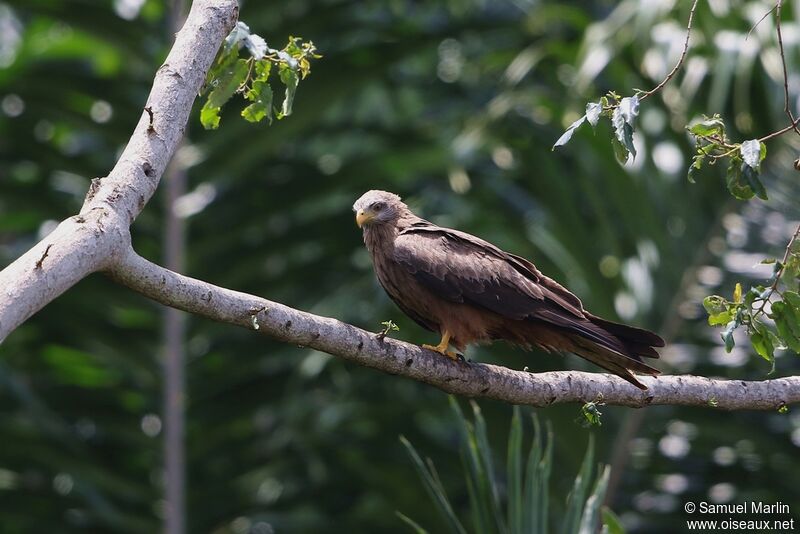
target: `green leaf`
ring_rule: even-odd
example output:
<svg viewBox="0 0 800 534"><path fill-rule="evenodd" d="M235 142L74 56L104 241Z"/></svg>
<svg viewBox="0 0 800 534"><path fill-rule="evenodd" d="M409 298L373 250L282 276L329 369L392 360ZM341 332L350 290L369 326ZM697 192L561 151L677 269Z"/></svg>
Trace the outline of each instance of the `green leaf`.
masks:
<svg viewBox="0 0 800 534"><path fill-rule="evenodd" d="M618 162L623 166L627 161L629 156L629 152L625 146L615 137L612 137L611 142L614 154Z"/></svg>
<svg viewBox="0 0 800 534"><path fill-rule="evenodd" d="M773 370L774 368L774 347L769 337L763 329L757 331L750 336L751 343L757 354L767 361L773 364Z"/></svg>
<svg viewBox="0 0 800 534"><path fill-rule="evenodd" d="M465 465L466 482L472 515L475 529L480 532L493 532L492 507L493 499L479 449L478 442L474 428L463 414L456 399L450 397L450 404L459 422L462 446L462 460Z"/></svg>
<svg viewBox="0 0 800 534"><path fill-rule="evenodd" d="M766 190L759 178L759 171L744 162L742 165L742 173L748 186L755 194L759 198L763 200L768 200L768 198Z"/></svg>
<svg viewBox="0 0 800 534"><path fill-rule="evenodd" d="M725 345L726 352L730 353L735 346L735 342L733 334L734 330L739 326L738 322L735 320L731 320L727 325L725 329L721 334L721 337Z"/></svg>
<svg viewBox="0 0 800 534"><path fill-rule="evenodd" d="M272 62L268 60L255 61L254 68L255 75L253 79L254 81L265 82L268 80L271 70Z"/></svg>
<svg viewBox="0 0 800 534"><path fill-rule="evenodd" d="M596 481L592 492L585 504L578 533L581 534L594 534L597 530L598 523L600 518L600 510L604 500L610 474L610 466L606 466Z"/></svg>
<svg viewBox="0 0 800 534"><path fill-rule="evenodd" d="M428 534L428 531L422 527L416 522L404 514L398 511L395 511L395 515L404 522L409 525L416 534Z"/></svg>
<svg viewBox="0 0 800 534"><path fill-rule="evenodd" d="M551 151L560 146L567 144L571 139L576 129L580 126L586 121L587 117L585 114L578 119L572 123L553 145Z"/></svg>
<svg viewBox="0 0 800 534"><path fill-rule="evenodd" d="M626 154L624 159L627 161L627 153L630 153L635 159L636 151L633 142L634 120L638 114L639 104L638 96L623 98L615 109L612 115L612 123L614 128L617 141L625 148ZM619 158L618 148L615 148L615 153L617 153Z"/></svg>
<svg viewBox="0 0 800 534"><path fill-rule="evenodd" d="M549 479L552 465L553 445L552 429L548 422L544 448L541 426L535 412L532 416L534 435L528 457L526 467L524 498L525 505L524 510L523 528L522 532L548 532L549 488Z"/></svg>
<svg viewBox="0 0 800 534"><path fill-rule="evenodd" d="M604 506L602 509L602 518L604 529L604 534L627 534L620 520L610 508Z"/></svg>
<svg viewBox="0 0 800 534"><path fill-rule="evenodd" d="M489 444L486 424L479 406L476 402L470 401L475 422L474 429L484 476L483 484L486 486L483 492L491 496L491 508L493 517L500 533L506 530L500 504L499 485L496 478L491 448Z"/></svg>
<svg viewBox="0 0 800 534"><path fill-rule="evenodd" d="M726 176L727 187L730 193L736 198L740 200L748 200L754 196L754 192L744 178L742 172L741 158L736 157L731 159Z"/></svg>
<svg viewBox="0 0 800 534"><path fill-rule="evenodd" d="M688 169L687 178L690 183L695 183L695 179L694 176L695 172L701 169L706 157L706 154L702 152L699 152L693 156L693 162Z"/></svg>
<svg viewBox="0 0 800 534"><path fill-rule="evenodd" d="M208 72L203 90L203 94L217 85L218 85L218 81L223 75L225 73L232 70L238 58L238 50L227 50L223 47L220 51L212 66Z"/></svg>
<svg viewBox="0 0 800 534"><path fill-rule="evenodd" d="M287 116L291 115L293 103L297 87L299 82L299 78L296 71L286 64L281 64L279 70L279 75L282 82L286 87L285 95L281 111L278 115L278 118L281 119Z"/></svg>
<svg viewBox="0 0 800 534"><path fill-rule="evenodd" d="M708 324L711 326L720 326L728 324L733 318L733 316L728 310L717 314L709 315L708 320Z"/></svg>
<svg viewBox="0 0 800 534"><path fill-rule="evenodd" d="M689 127L688 128L689 132L696 136L701 136L706 137L713 136L717 136L721 139L723 139L725 134L725 127L724 123L719 115L716 114L712 117L706 117L703 121Z"/></svg>
<svg viewBox="0 0 800 534"><path fill-rule="evenodd" d="M582 422L584 426L601 426L602 424L601 418L602 414L599 410L599 403L595 402L586 402L581 408Z"/></svg>
<svg viewBox="0 0 800 534"><path fill-rule="evenodd" d="M725 298L718 295L711 295L704 298L703 303L704 308L709 315L717 315L728 311L730 304Z"/></svg>
<svg viewBox="0 0 800 534"><path fill-rule="evenodd" d="M784 291L783 296L784 300L791 306L796 314L800 313L800 293L793 291Z"/></svg>
<svg viewBox="0 0 800 534"><path fill-rule="evenodd" d="M214 89L209 94L208 98L201 111L201 122L205 129L216 129L219 125L220 120L219 113L222 107L235 93L248 76L249 68L249 64L247 60L239 59L227 70L221 73L220 77L216 80Z"/></svg>
<svg viewBox="0 0 800 534"><path fill-rule="evenodd" d="M578 531L580 523L585 496L589 485L593 470L594 456L594 440L592 434L589 437L589 444L581 467L579 473L574 482L572 490L569 495L567 501L567 506L563 520L562 529L562 534L573 534Z"/></svg>
<svg viewBox="0 0 800 534"><path fill-rule="evenodd" d="M258 122L267 117L270 123L272 122L272 108L273 94L272 89L267 82L261 81L254 81L252 87L246 94L246 98L253 102L242 110L241 114L243 118L250 122Z"/></svg>
<svg viewBox="0 0 800 534"><path fill-rule="evenodd" d="M800 356L800 322L797 321L797 314L783 301L777 301L772 303L770 316L774 321L781 340L790 349Z"/></svg>

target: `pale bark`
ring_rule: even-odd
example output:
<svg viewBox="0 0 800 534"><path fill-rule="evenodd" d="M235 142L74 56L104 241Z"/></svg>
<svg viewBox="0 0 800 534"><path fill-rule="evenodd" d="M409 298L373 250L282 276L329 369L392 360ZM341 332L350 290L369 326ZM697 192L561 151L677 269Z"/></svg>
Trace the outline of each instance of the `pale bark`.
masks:
<svg viewBox="0 0 800 534"><path fill-rule="evenodd" d="M104 271L117 281L160 303L211 319L248 328L278 340L323 351L364 366L411 378L459 395L491 398L513 403L545 406L557 403L594 401L633 407L660 404L704 406L727 410L746 409L771 410L800 401L800 376L756 382L711 379L693 376L639 377L649 389L643 392L614 375L571 371L534 374L486 364L455 362L411 344L391 339L380 339L374 334L336 320L307 313L262 298L222 288L172 272L139 257L131 248L129 227L154 192L168 162L179 143L194 100L220 44L237 19L236 0L197 0L164 65L159 70L144 112L123 155L109 176L94 182L81 213L62 222L56 230L0 273L0 342L30 316L91 272Z"/></svg>
<svg viewBox="0 0 800 534"><path fill-rule="evenodd" d="M237 0L196 0L193 5L187 20L167 58L156 74L152 89L137 125L122 155L108 176L94 180L80 214L63 221L55 230L30 250L0 272L0 342L29 317L92 272L102 270L112 264L118 256L130 247L129 227L154 193L165 169L181 139L194 101L223 39L230 32L238 16Z"/></svg>
<svg viewBox="0 0 800 534"><path fill-rule="evenodd" d="M606 374L574 371L533 373L473 362L456 362L415 345L388 338L382 340L374 334L337 320L308 313L255 296L230 290L172 272L142 258L132 251L114 265L109 273L115 280L158 302L218 321L245 327L283 342L312 348L335 355L358 364L414 379L434 386L449 393L471 397L485 397L517 404L545 406L557 403L599 401L609 404L638 407L654 404L709 406L727 410L744 409L776 409L781 406L800 401L800 376L757 382L711 379L693 376L637 377L650 389L642 391L616 376Z"/></svg>

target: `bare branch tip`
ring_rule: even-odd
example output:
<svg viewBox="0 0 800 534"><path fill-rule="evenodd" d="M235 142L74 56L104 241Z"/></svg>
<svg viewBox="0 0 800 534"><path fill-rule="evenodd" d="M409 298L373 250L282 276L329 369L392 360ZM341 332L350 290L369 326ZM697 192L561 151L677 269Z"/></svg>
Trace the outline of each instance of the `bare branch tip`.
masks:
<svg viewBox="0 0 800 534"><path fill-rule="evenodd" d="M42 269L42 266L45 259L48 255L50 250L53 245L52 243L48 244L39 260L37 261L35 265L35 269L39 270Z"/></svg>

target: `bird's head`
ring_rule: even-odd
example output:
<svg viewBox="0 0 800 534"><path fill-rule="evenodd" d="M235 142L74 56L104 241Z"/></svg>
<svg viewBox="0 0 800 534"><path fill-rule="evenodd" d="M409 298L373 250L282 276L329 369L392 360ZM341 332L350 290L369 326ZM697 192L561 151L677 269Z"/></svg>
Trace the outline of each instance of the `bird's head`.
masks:
<svg viewBox="0 0 800 534"><path fill-rule="evenodd" d="M362 195L353 205L353 210L356 215L356 221L359 227L363 227L366 225L382 225L395 223L407 209L407 207L398 195L389 192L377 190L371 190Z"/></svg>

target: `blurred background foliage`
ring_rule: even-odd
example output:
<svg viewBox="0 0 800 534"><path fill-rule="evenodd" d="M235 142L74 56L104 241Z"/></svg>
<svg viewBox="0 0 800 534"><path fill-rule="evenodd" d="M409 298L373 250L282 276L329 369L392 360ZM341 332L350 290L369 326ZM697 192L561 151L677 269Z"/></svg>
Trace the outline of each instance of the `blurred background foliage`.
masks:
<svg viewBox="0 0 800 534"><path fill-rule="evenodd" d="M189 190L172 207L188 223L186 274L375 330L388 318L400 324L396 336L415 343L433 340L391 305L375 281L349 206L367 188L396 191L426 218L479 235L523 256L577 293L592 312L656 329L670 340L660 364L663 371L762 380L770 367L743 342L726 355L717 333L707 326L701 298L713 292L730 296L735 280L768 278L772 268L755 266L763 256L779 256L800 216L794 170L798 136L771 141L764 171L771 201L735 202L727 194L721 169L707 169L693 186L685 178L693 146L683 127L703 113L723 115L736 141L760 136L784 126L782 72L771 18L745 34L772 5L760 0L710 0L699 4L690 54L684 69L659 95L643 103L635 140L639 157L622 168L609 148L610 127L581 128L566 148L551 153L552 144L590 101L613 89L624 95L659 82L681 54L689 3L672 0L510 1L242 1L240 18L273 46L296 34L313 41L324 56L298 91L293 115L270 126L248 124L227 108L220 131L204 132L196 110L174 165L188 174ZM432 457L455 507L469 503L458 458L459 429L443 393L420 384L360 368L313 351L271 342L245 331L191 317L186 331L188 532L317 532L321 530L407 532L397 509L430 528L441 520L417 478L397 436L404 434L423 456ZM0 527L3 532L154 532L164 516L161 436L162 314L159 307L97 275L82 282L11 335L0 350ZM139 118L154 74L170 47L172 6L156 0L2 0L0 4L0 265L6 265L80 207L91 178L106 175ZM602 427L595 429L597 460L613 463L607 498L630 532L674 532L684 524L683 501L784 501L800 511L798 448L800 444L800 415L662 407L639 411L604 406ZM576 423L579 406L561 406L537 411L554 426L553 492L567 495L591 432ZM577 358L522 353L502 345L471 350L469 357L533 371L585 367ZM162 259L164 191L160 192L133 226L135 247L150 260ZM797 2L784 3L784 27L793 103L799 86ZM512 409L502 403L480 401L495 450L503 450ZM794 356L778 354L776 376L793 375L800 367Z"/></svg>

